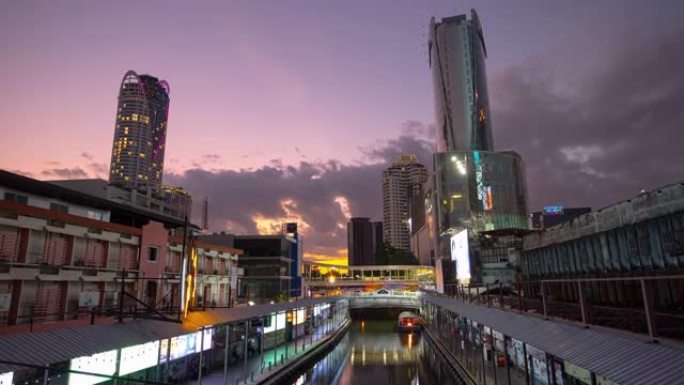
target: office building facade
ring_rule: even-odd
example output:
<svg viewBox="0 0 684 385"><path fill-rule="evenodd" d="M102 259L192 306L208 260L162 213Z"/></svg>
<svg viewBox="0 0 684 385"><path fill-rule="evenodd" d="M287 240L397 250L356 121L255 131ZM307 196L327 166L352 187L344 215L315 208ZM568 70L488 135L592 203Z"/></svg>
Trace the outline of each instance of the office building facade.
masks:
<svg viewBox="0 0 684 385"><path fill-rule="evenodd" d="M368 217L356 217L350 219L347 225L348 245L348 264L354 266L370 265L374 264L374 226Z"/></svg>
<svg viewBox="0 0 684 385"><path fill-rule="evenodd" d="M165 148L169 106L169 97L170 89L167 82L148 75L139 75L133 71L127 71L121 83L119 93L113 144L111 158L109 180L110 184L126 188L138 189L157 188L161 187L164 162Z"/></svg>
<svg viewBox="0 0 684 385"><path fill-rule="evenodd" d="M384 235L383 239L386 244L400 250L410 251L409 210L409 202L412 197L420 193L420 185L427 180L428 173L426 168L419 163L415 155L403 155L398 157L392 165L383 172L383 229Z"/></svg>

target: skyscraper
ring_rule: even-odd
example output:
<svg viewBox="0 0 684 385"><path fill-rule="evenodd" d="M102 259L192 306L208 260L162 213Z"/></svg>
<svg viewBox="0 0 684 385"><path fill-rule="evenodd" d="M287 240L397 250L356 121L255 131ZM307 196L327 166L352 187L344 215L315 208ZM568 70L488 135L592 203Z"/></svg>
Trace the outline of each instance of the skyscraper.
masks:
<svg viewBox="0 0 684 385"><path fill-rule="evenodd" d="M170 89L167 82L148 75L139 75L133 71L128 71L125 75L120 86L109 177L110 184L122 187L143 190L150 188L159 189L161 185L164 161L166 135L169 106L169 97Z"/></svg>
<svg viewBox="0 0 684 385"><path fill-rule="evenodd" d="M417 229L418 252L424 257L434 258L437 270L444 272L443 285L472 282L480 283L498 274L514 274L513 266L493 263L482 256L492 254L493 237L499 234L518 233L528 230L527 195L523 160L515 151L494 152L485 68L486 48L478 14L473 10L470 14L447 17L438 22L433 17L430 22L429 59L432 74L435 105L435 121L437 128L437 152L433 157L433 173L430 185L435 187L424 191L424 214L415 209L414 216L426 215L425 220L415 222L429 224L431 229ZM425 250L431 243L433 249ZM438 278L438 291L441 284Z"/></svg>
<svg viewBox="0 0 684 385"><path fill-rule="evenodd" d="M355 217L350 219L347 225L348 239L348 264L353 266L366 265L372 265L374 262L374 250L373 225L369 218L365 217Z"/></svg>
<svg viewBox="0 0 684 385"><path fill-rule="evenodd" d="M437 23L433 17L430 23L430 37L428 42L429 54L429 61L432 73L435 108L435 121L437 128L437 151L493 151L493 144L485 68L485 60L487 53L482 30L477 14L473 9L469 20L465 14L446 18Z"/></svg>
<svg viewBox="0 0 684 385"><path fill-rule="evenodd" d="M426 168L419 163L415 155L403 155L398 157L392 165L383 172L383 220L384 242L394 248L410 252L409 211L408 203L411 197L419 193L421 184L425 182L428 174Z"/></svg>

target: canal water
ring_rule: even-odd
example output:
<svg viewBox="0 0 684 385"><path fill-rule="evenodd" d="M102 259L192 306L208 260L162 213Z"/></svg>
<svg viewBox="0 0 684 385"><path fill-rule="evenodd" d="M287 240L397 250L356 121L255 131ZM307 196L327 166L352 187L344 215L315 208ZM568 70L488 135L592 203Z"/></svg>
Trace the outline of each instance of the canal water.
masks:
<svg viewBox="0 0 684 385"><path fill-rule="evenodd" d="M360 320L354 320L346 335L335 348L305 371L297 375L293 381L292 385L357 385L361 384L380 385L412 385L427 384L452 385L461 384L451 372L449 367L426 339L422 338L420 333L400 333L395 330L396 320Z"/></svg>

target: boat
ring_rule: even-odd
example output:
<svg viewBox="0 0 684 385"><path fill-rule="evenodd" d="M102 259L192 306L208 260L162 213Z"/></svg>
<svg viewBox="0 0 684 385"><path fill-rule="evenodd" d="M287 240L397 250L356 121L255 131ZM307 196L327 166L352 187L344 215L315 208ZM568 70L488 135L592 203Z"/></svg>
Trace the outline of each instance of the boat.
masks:
<svg viewBox="0 0 684 385"><path fill-rule="evenodd" d="M400 313L398 318L397 325L397 330L401 332L419 332L422 328L422 319L417 315L409 311L405 311Z"/></svg>

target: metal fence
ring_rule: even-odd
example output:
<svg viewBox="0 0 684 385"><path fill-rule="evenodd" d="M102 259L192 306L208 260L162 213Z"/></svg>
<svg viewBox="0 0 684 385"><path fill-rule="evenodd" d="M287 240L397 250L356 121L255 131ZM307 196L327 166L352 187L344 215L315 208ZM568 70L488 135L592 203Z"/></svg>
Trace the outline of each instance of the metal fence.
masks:
<svg viewBox="0 0 684 385"><path fill-rule="evenodd" d="M468 302L537 314L544 317L572 320L589 325L597 325L626 330L649 335L650 339L665 338L684 339L684 276L646 276L642 277L555 279L521 282L507 288L502 285L490 285L475 287L460 285L449 285L445 287L446 293Z"/></svg>

